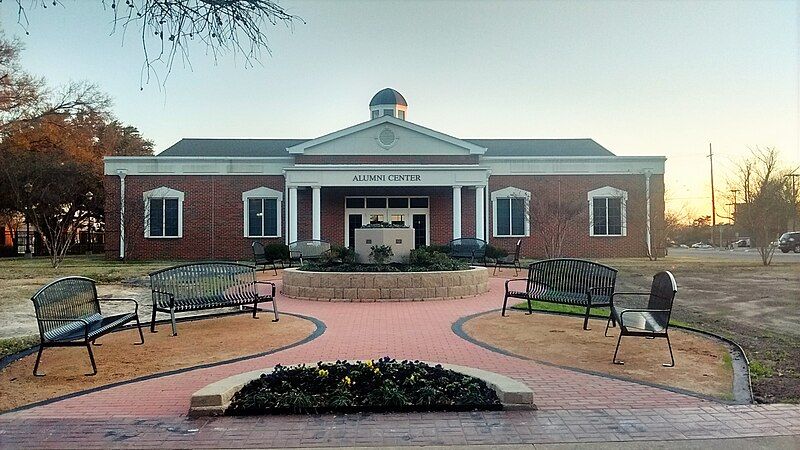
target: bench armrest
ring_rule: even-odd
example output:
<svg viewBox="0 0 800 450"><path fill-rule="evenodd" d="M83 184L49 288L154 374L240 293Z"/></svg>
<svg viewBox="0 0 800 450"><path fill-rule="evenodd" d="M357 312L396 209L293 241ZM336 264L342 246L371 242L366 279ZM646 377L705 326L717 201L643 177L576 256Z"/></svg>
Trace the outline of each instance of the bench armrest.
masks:
<svg viewBox="0 0 800 450"><path fill-rule="evenodd" d="M133 302L135 306L135 312L138 316L138 310L139 306L138 302L134 299L128 298L98 298L98 301L105 302Z"/></svg>
<svg viewBox="0 0 800 450"><path fill-rule="evenodd" d="M289 253L289 258L301 258L302 256L302 252L295 250L290 250Z"/></svg>
<svg viewBox="0 0 800 450"><path fill-rule="evenodd" d="M276 293L276 286L274 282L257 280L254 282L257 284L264 284L271 285L272 292L271 294L272 298L274 298Z"/></svg>
<svg viewBox="0 0 800 450"><path fill-rule="evenodd" d="M514 282L523 281L527 281L527 279L525 278L516 278L514 279L509 279L505 281L505 288L507 292L508 290L509 283Z"/></svg>
<svg viewBox="0 0 800 450"><path fill-rule="evenodd" d="M84 326L84 339L88 340L89 327L89 323L87 320L78 318L77 319L63 318L38 318L37 316L37 321L46 322L82 322ZM44 336L42 336L41 339L44 340Z"/></svg>
<svg viewBox="0 0 800 450"><path fill-rule="evenodd" d="M623 317L627 313L654 313L667 314L671 313L671 310L655 309L624 309L620 314L619 318L620 322L624 323Z"/></svg>
<svg viewBox="0 0 800 450"><path fill-rule="evenodd" d="M169 292L161 291L153 289L151 293L156 293L169 296L170 302L170 307L174 306L174 294ZM155 299L153 299L153 305L155 308Z"/></svg>
<svg viewBox="0 0 800 450"><path fill-rule="evenodd" d="M588 304L590 307L592 303L592 295L593 295L595 291L609 290L611 291L611 295L613 295L614 286L612 284L611 286L607 286L593 287L588 288L586 292L587 296Z"/></svg>

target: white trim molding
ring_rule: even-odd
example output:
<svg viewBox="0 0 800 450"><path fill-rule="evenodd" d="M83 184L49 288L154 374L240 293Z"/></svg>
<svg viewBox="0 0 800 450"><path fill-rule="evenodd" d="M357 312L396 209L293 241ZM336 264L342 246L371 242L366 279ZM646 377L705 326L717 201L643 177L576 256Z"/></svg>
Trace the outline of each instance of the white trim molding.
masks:
<svg viewBox="0 0 800 450"><path fill-rule="evenodd" d="M369 128L388 123L446 142L466 150L471 154L483 155L487 150L487 148L445 134L389 115L383 115L374 119L307 141L287 148L288 153L293 154L303 154L307 149Z"/></svg>
<svg viewBox="0 0 800 450"><path fill-rule="evenodd" d="M163 186L147 191L143 192L144 212L144 234L145 238L160 239L177 239L183 237L183 206L185 193L180 191ZM150 200L154 198L159 199L177 199L178 203L177 214L177 236L150 236Z"/></svg>
<svg viewBox="0 0 800 450"><path fill-rule="evenodd" d="M493 191L490 196L492 204L492 237L530 237L530 207L531 193L522 189L511 186L505 188ZM519 198L524 199L524 234L498 235L497 210L497 199L517 199ZM510 216L511 218L511 211L509 211ZM509 231L512 231L510 227Z"/></svg>
<svg viewBox="0 0 800 450"><path fill-rule="evenodd" d="M243 211L243 236L247 238L277 238L282 236L282 207L283 193L279 191L263 186L246 191L242 193ZM276 199L276 234L272 235L254 236L249 234L249 209L248 201L251 199Z"/></svg>
<svg viewBox="0 0 800 450"><path fill-rule="evenodd" d="M587 193L587 197L589 213L589 236L606 237L623 236L627 236L627 212L628 192L611 186L606 186L592 190ZM609 234L607 229L607 234L595 234L594 229L594 199L597 198L618 198L622 201L620 203L621 225L621 234ZM605 225L608 229L608 224Z"/></svg>

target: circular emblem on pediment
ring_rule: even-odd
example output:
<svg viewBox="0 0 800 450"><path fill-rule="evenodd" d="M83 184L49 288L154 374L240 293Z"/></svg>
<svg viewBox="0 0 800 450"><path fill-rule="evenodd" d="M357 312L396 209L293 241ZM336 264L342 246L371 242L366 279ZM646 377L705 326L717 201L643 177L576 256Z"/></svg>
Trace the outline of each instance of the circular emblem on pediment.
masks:
<svg viewBox="0 0 800 450"><path fill-rule="evenodd" d="M381 130L376 140L378 144L382 147L386 149L390 148L395 145L398 140L394 131L390 127L386 127Z"/></svg>

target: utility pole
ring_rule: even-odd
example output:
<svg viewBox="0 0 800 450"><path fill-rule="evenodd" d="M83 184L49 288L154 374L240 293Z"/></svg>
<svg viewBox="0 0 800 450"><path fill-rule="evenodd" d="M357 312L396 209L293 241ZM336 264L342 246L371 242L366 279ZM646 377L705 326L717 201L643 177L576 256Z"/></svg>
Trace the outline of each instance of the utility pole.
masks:
<svg viewBox="0 0 800 450"><path fill-rule="evenodd" d="M712 212L711 217L712 221L711 230L711 241L710 243L713 247L714 243L714 233L716 225L715 199L714 183L713 164L713 157L712 146L709 142L709 152L708 157L710 161L711 192ZM721 241L719 244L721 245Z"/></svg>

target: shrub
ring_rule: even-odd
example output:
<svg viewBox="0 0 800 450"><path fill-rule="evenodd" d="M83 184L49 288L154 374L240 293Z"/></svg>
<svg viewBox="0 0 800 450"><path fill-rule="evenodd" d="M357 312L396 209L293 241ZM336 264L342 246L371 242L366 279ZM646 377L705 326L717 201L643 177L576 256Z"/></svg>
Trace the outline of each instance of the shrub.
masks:
<svg viewBox="0 0 800 450"><path fill-rule="evenodd" d="M441 245L433 244L428 246L420 247L432 252L437 252L445 254L449 254L451 248L447 245Z"/></svg>
<svg viewBox="0 0 800 450"><path fill-rule="evenodd" d="M356 261L356 255L354 251L348 247L336 245L332 245L329 254L332 262L353 263Z"/></svg>
<svg viewBox="0 0 800 450"><path fill-rule="evenodd" d="M408 226L399 224L395 224L390 222L374 222L372 223L366 224L361 227L362 228L409 228Z"/></svg>
<svg viewBox="0 0 800 450"><path fill-rule="evenodd" d="M499 259L508 256L509 252L504 249L493 246L486 244L486 257L493 259Z"/></svg>
<svg viewBox="0 0 800 450"><path fill-rule="evenodd" d="M381 265L385 264L394 255L393 251L391 247L386 245L373 245L370 252L369 257L374 263Z"/></svg>
<svg viewBox="0 0 800 450"><path fill-rule="evenodd" d="M319 363L313 366L275 367L274 371L250 382L234 395L226 414L231 415L271 414L288 412L303 413L373 411L431 411L500 410L501 405L495 392L479 379L445 369L440 365L433 366L415 361L397 361L387 357L375 361Z"/></svg>
<svg viewBox="0 0 800 450"><path fill-rule="evenodd" d="M287 245L280 243L274 243L265 245L264 250L266 259L279 260L287 260L289 257L289 249Z"/></svg>

